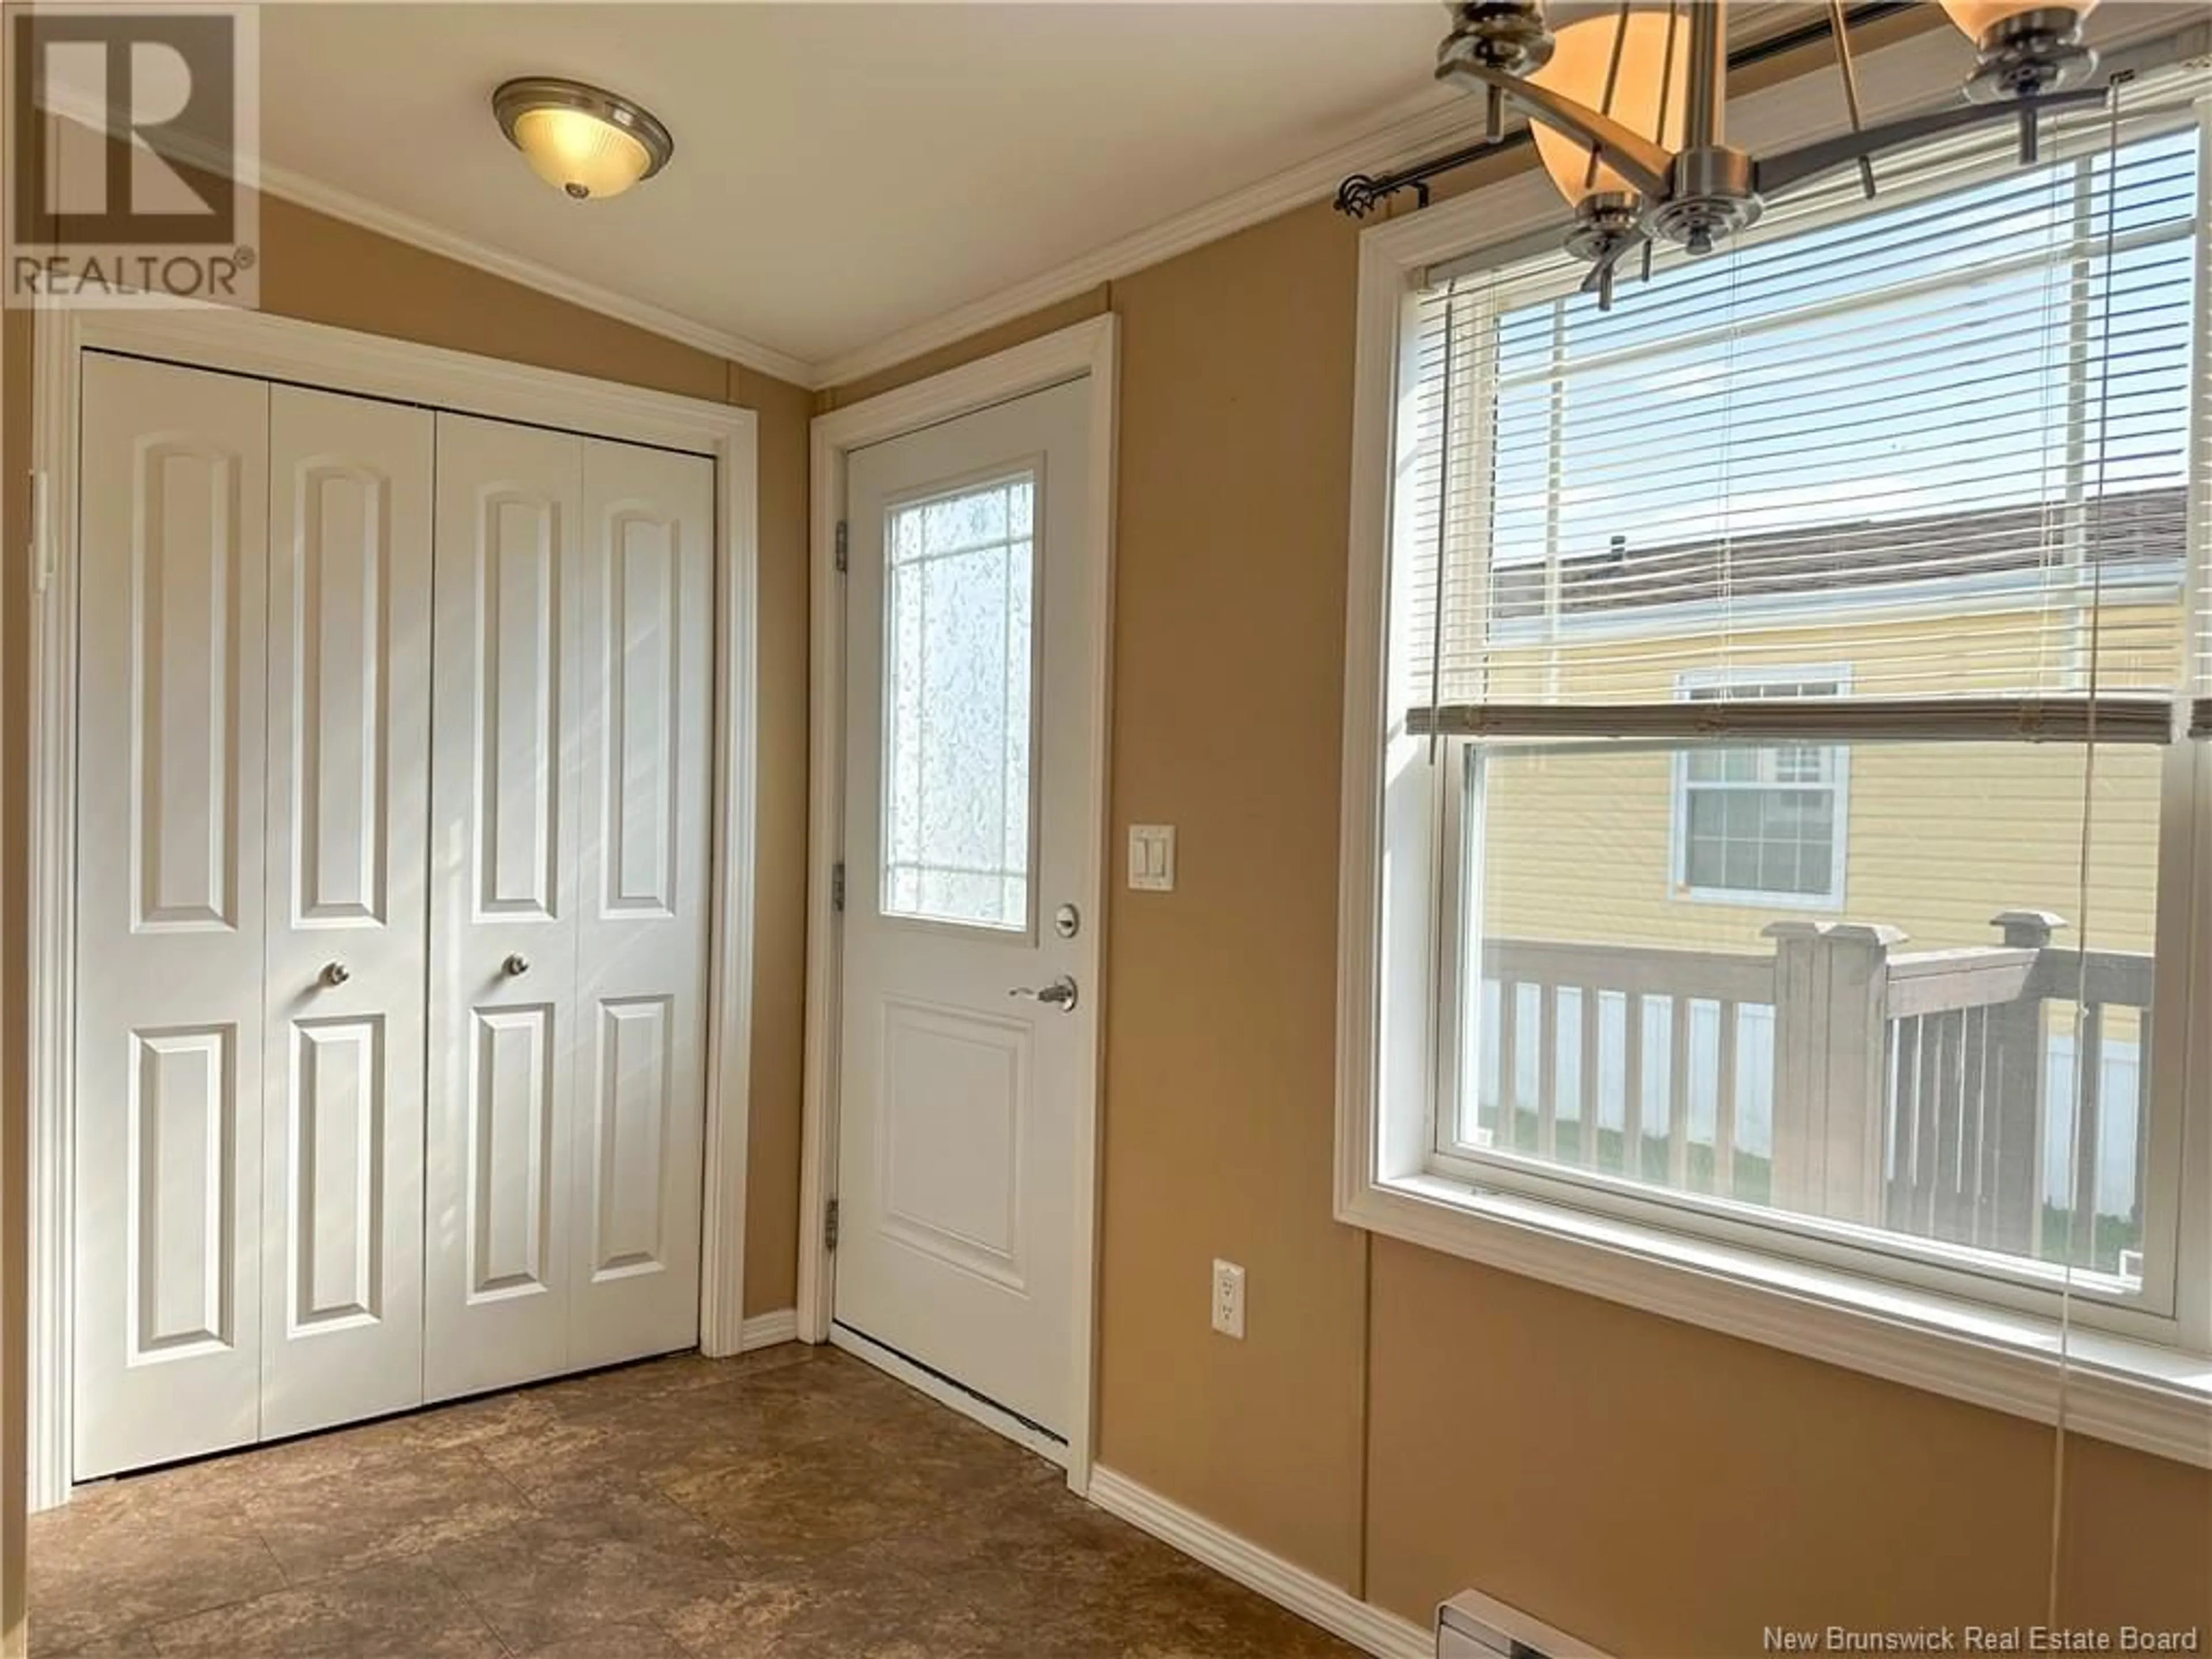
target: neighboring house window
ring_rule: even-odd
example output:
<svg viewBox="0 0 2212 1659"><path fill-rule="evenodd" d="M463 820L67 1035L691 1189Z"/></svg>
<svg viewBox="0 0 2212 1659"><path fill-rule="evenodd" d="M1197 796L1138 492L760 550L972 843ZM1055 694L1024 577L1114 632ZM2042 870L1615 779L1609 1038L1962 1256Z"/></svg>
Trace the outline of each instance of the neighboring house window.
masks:
<svg viewBox="0 0 2212 1659"><path fill-rule="evenodd" d="M1847 748L1832 744L1792 743L1765 746L1711 745L1684 750L1675 769L1674 880L1677 892L1691 898L1756 905L1834 907L1842 903L1846 852ZM1692 702L1836 697L1848 687L1848 673L1833 670L1771 674L1728 682L1685 680L1679 695Z"/></svg>
<svg viewBox="0 0 2212 1659"><path fill-rule="evenodd" d="M2212 690L2212 495L2191 482L2212 474L2212 379L2199 118L2212 75L2181 69L2138 76L2116 155L2103 113L2052 117L2035 164L1995 133L1885 156L1874 203L1847 168L1705 261L1664 246L1604 312L1505 185L1365 233L1346 739L1338 1215L1361 1226L1775 1338L1808 1304L1998 1309L2186 1352L2212 1418L2212 1065L2199 968L2212 945L2212 743L2191 742L2177 710ZM1794 1287L1788 1317L1716 1291L1718 1282ZM1624 1278L1628 1260L1682 1267L1681 1282Z"/></svg>

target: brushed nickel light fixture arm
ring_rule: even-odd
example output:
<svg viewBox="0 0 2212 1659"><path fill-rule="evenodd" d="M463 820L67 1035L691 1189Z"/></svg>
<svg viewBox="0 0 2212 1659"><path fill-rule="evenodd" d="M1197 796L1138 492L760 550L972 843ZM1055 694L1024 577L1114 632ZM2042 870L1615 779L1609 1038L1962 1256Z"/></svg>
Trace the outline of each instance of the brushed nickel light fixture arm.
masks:
<svg viewBox="0 0 2212 1659"><path fill-rule="evenodd" d="M1439 70L1439 77L1454 75L1479 81L1507 93L1545 124L1589 147L1604 162L1644 194L1656 197L1665 193L1675 155L1606 115L1546 88L1480 66L1457 64Z"/></svg>
<svg viewBox="0 0 2212 1659"><path fill-rule="evenodd" d="M2026 119L2045 110L2102 104L2107 96L2104 88L2042 94L2021 100L2017 106L1968 105L1893 120L1863 132L1845 133L1755 161L1753 169L1757 186L1763 193L1778 193L1877 150L1955 131L2002 120Z"/></svg>

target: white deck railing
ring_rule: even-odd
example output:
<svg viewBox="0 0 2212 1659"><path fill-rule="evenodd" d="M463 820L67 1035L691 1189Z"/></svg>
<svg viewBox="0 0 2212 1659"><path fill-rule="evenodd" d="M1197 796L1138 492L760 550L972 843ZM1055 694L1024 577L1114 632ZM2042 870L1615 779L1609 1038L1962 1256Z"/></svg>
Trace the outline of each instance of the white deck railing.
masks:
<svg viewBox="0 0 2212 1659"><path fill-rule="evenodd" d="M1486 941L1479 1121L1490 1144L1649 1181L2021 1255L2065 1253L2045 1224L2076 1194L2130 1221L2148 1115L2147 1066L2109 1065L2107 1049L2131 1024L2136 1055L2148 1056L2153 963L2148 954L2075 951L2053 943L2063 921L2047 912L2008 911L1993 919L2000 940L1984 947L1910 952L1899 929L1852 923L1778 922L1765 929L1771 951L1737 952L1507 939Z"/></svg>

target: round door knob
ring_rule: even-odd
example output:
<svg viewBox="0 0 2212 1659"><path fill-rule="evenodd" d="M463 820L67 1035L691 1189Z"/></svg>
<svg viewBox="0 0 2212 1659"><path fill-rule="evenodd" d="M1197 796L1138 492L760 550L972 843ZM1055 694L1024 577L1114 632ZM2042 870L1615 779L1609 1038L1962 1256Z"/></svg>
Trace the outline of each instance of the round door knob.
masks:
<svg viewBox="0 0 2212 1659"><path fill-rule="evenodd" d="M325 964L319 976L319 981L323 986L334 988L346 983L350 978L349 969L340 961L333 960Z"/></svg>
<svg viewBox="0 0 2212 1659"><path fill-rule="evenodd" d="M502 965L504 973L509 976L520 976L527 972L530 965L526 957L520 952L508 954Z"/></svg>

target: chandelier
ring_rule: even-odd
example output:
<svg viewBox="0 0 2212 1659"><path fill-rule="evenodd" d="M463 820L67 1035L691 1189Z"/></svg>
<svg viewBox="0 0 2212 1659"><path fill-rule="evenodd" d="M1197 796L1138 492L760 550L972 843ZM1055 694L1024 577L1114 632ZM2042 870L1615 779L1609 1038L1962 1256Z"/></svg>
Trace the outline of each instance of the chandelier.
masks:
<svg viewBox="0 0 2212 1659"><path fill-rule="evenodd" d="M1975 45L1978 59L1962 105L1865 127L1841 0L1830 0L1831 20L1851 131L1773 155L1753 155L1725 138L1727 0L1449 0L1452 29L1438 50L1437 77L1474 84L1486 97L1490 137L1500 137L1507 99L1528 112L1541 162L1577 215L1566 246L1593 266L1583 288L1609 308L1617 267L1625 257L1661 238L1702 257L1758 221L1767 201L1844 166L1856 164L1867 197L1875 193L1871 159L1884 149L1996 120L2018 120L2023 162L2034 160L2036 116L2050 108L2102 100L2101 88L2072 88L2096 67L2096 55L2081 42L2081 23L2099 0L2051 6L2030 0L1941 0L1947 15Z"/></svg>

